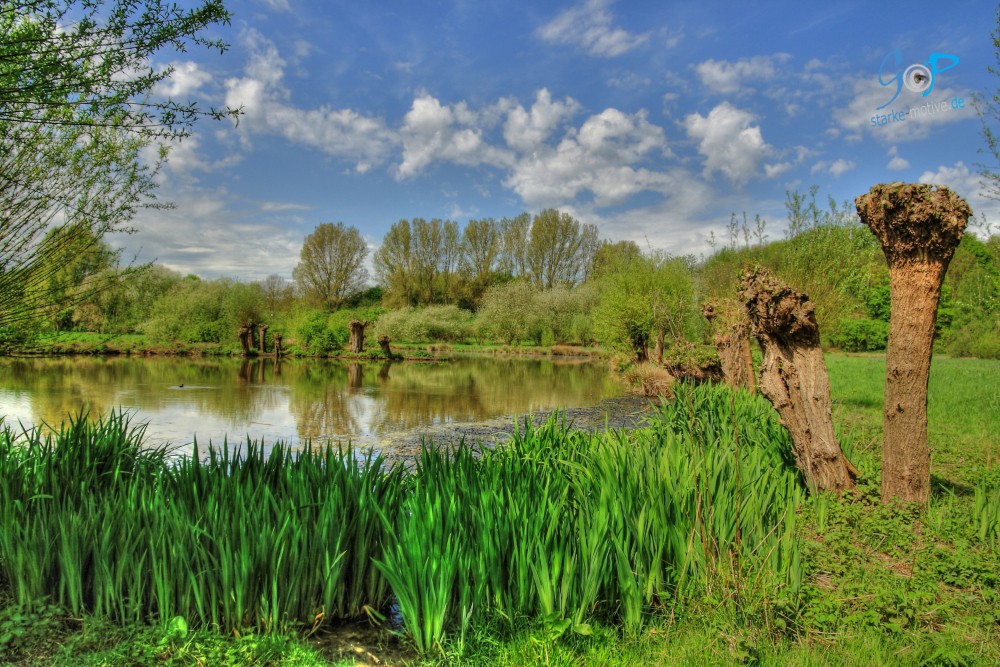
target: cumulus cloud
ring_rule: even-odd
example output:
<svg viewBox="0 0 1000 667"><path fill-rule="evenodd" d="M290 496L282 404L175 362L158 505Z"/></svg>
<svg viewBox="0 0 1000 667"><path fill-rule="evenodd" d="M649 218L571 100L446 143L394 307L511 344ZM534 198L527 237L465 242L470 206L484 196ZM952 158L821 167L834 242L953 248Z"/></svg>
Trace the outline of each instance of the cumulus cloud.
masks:
<svg viewBox="0 0 1000 667"><path fill-rule="evenodd" d="M908 169L910 165L908 161L898 156L894 156L889 162L886 166L887 169L896 171Z"/></svg>
<svg viewBox="0 0 1000 667"><path fill-rule="evenodd" d="M836 178L848 171L855 168L856 164L852 161L839 159L833 162L823 161L816 162L811 169L811 174L822 173L830 173Z"/></svg>
<svg viewBox="0 0 1000 667"><path fill-rule="evenodd" d="M173 70L169 77L156 84L155 93L162 96L178 99L184 98L197 91L204 85L212 80L211 74L200 68L198 64L192 61L175 61L170 64Z"/></svg>
<svg viewBox="0 0 1000 667"><path fill-rule="evenodd" d="M583 47L591 56L608 57L618 56L633 49L647 41L649 34L632 34L621 28L613 27L611 14L606 10L609 0L588 0L584 4L565 10L545 25L538 29L537 34L544 40L558 43L571 44Z"/></svg>
<svg viewBox="0 0 1000 667"><path fill-rule="evenodd" d="M616 109L607 109L603 113L589 117L578 130L570 129L557 146L539 145L531 154L520 157L503 185L514 190L530 206L550 206L571 200L583 190L593 193L595 206L611 206L622 202L630 196L645 190L664 191L669 189L670 178L666 174L632 166L654 153L670 155L662 128L648 123L646 111L628 115Z"/></svg>
<svg viewBox="0 0 1000 667"><path fill-rule="evenodd" d="M434 160L448 161L468 166L487 164L500 167L512 165L514 157L510 151L490 145L484 140L482 130L476 126L480 114L470 111L464 103L452 107L444 105L427 93L414 100L411 110L406 114L400 133L403 145L403 158L395 173L398 180L417 175Z"/></svg>
<svg viewBox="0 0 1000 667"><path fill-rule="evenodd" d="M698 152L706 157L702 175L709 180L714 172L720 171L734 184L742 186L759 173L757 169L765 157L773 153L773 147L765 143L759 127L750 125L755 118L750 112L736 108L728 102L723 102L712 109L705 118L698 113L689 114L681 123L690 138L699 141Z"/></svg>
<svg viewBox="0 0 1000 667"><path fill-rule="evenodd" d="M280 56L274 44L255 30L249 29L243 35L243 39L250 52L250 57L244 69L245 77L228 79L225 83L226 90L225 103L232 108L243 106L244 114L241 118L239 129L247 141L251 131L281 135L295 143L320 149L328 154L346 158L356 162L356 171L363 173L386 160L391 150L399 141L397 134L386 125L383 119L366 116L350 109L333 109L326 106L309 110L300 109L289 103L290 93L282 83L286 63Z"/></svg>
<svg viewBox="0 0 1000 667"><path fill-rule="evenodd" d="M748 59L744 59L731 63L725 60L717 61L710 59L699 64L694 67L703 84L715 92L722 94L734 94L748 91L746 84L755 81L767 81L776 77L776 64L780 65L792 57L787 54L777 54L773 56L758 56Z"/></svg>
<svg viewBox="0 0 1000 667"><path fill-rule="evenodd" d="M545 87L536 93L535 102L528 113L522 106L511 101L505 101L508 107L506 120L503 126L503 136L508 146L517 151L524 153L533 152L545 142L554 130L570 120L582 107L578 102L568 97L561 101L553 101L549 91Z"/></svg>

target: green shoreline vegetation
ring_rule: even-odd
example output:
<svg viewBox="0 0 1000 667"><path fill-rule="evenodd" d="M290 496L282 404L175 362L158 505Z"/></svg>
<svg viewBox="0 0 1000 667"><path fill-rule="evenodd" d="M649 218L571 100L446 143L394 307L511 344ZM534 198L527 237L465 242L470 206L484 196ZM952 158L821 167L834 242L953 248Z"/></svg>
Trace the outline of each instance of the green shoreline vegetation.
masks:
<svg viewBox="0 0 1000 667"><path fill-rule="evenodd" d="M1000 661L1000 465L1000 373L996 362L938 358L933 363L929 413L935 493L928 510L880 504L881 357L828 355L838 436L861 473L860 491L841 498L806 493L791 460L788 435L765 400L718 385L678 386L675 400L660 407L647 428L596 435L574 432L556 421L524 432L509 445L475 460L467 449L444 453L429 446L413 476L321 447L295 460L279 447L266 460L253 448L237 462L231 452L216 452L207 462L162 466L161 451L137 449L141 435L119 418L69 424L56 442L12 445L15 432L0 437L0 565L4 582L0 608L0 659L21 665L329 665L376 664L343 657L309 637L314 624L342 617L389 615L390 595L398 599L406 639L395 663L474 665L570 664L579 665L687 664L984 665Z"/></svg>

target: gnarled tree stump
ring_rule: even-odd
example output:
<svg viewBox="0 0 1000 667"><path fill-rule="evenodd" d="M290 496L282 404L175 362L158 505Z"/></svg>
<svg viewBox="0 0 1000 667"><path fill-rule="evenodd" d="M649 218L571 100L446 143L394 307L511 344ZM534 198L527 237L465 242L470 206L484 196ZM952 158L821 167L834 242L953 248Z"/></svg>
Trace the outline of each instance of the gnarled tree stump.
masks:
<svg viewBox="0 0 1000 667"><path fill-rule="evenodd" d="M282 353L282 348L281 350L282 342L282 334L276 331L273 335L274 349L274 353L276 357L280 357Z"/></svg>
<svg viewBox="0 0 1000 667"><path fill-rule="evenodd" d="M935 321L943 280L955 248L959 244L972 211L966 201L945 187L897 182L873 186L868 194L857 197L855 201L860 220L870 228L880 242L889 267L891 300L889 337L887 346L882 469L882 502L894 499L927 503L930 497L930 454L927 442L927 394Z"/></svg>
<svg viewBox="0 0 1000 667"><path fill-rule="evenodd" d="M383 353L389 358L392 354L390 344L390 340L389 336L385 334L381 334L378 338L377 341Z"/></svg>
<svg viewBox="0 0 1000 667"><path fill-rule="evenodd" d="M364 351L364 347L365 329L368 324L367 320L353 320L348 323L350 333L349 346L350 353L360 353Z"/></svg>
<svg viewBox="0 0 1000 667"><path fill-rule="evenodd" d="M753 332L764 351L759 383L762 392L779 413L780 420L792 436L796 461L811 488L839 493L854 488L857 471L843 455L834 433L828 375L822 353L813 305L805 295L794 290L762 267L755 265L742 274L739 296L743 302Z"/></svg>
<svg viewBox="0 0 1000 667"><path fill-rule="evenodd" d="M743 387L752 392L756 392L756 380L753 365L750 335L751 331L749 320L743 307L729 299L704 303L701 311L714 328L714 342L720 358L724 380L733 387Z"/></svg>
<svg viewBox="0 0 1000 667"><path fill-rule="evenodd" d="M260 324L259 327L259 350L262 354L266 354L266 332L269 328L269 325L265 324Z"/></svg>
<svg viewBox="0 0 1000 667"><path fill-rule="evenodd" d="M237 333L242 349L242 355L245 357L250 355L251 342L249 340L251 328L246 324L240 326Z"/></svg>

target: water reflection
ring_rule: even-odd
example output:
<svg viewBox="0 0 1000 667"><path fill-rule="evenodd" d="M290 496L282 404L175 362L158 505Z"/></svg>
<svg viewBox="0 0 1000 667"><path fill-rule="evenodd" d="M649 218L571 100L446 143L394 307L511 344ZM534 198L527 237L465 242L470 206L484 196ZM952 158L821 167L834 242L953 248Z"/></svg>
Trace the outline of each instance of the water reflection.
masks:
<svg viewBox="0 0 1000 667"><path fill-rule="evenodd" d="M621 392L604 367L574 360L465 358L439 363L342 363L328 360L252 359L65 358L49 359L0 359L0 414L13 422L55 424L86 406L94 415L122 406L150 424L147 433L151 440L186 444L196 433L199 441L252 436L301 442L304 438L366 438L436 424L474 421L544 409L590 405Z"/></svg>

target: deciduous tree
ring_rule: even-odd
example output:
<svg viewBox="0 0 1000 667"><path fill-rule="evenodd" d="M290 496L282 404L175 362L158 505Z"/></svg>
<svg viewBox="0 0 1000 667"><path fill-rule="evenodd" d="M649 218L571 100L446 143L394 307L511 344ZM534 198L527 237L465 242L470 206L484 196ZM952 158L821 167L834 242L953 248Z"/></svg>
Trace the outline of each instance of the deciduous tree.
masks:
<svg viewBox="0 0 1000 667"><path fill-rule="evenodd" d="M305 239L300 255L300 261L293 273L294 278L310 296L316 299L328 310L341 306L349 295L363 288L368 278L367 270L364 266L364 260L367 255L367 246L359 231L354 226L346 227L342 222L321 224Z"/></svg>

